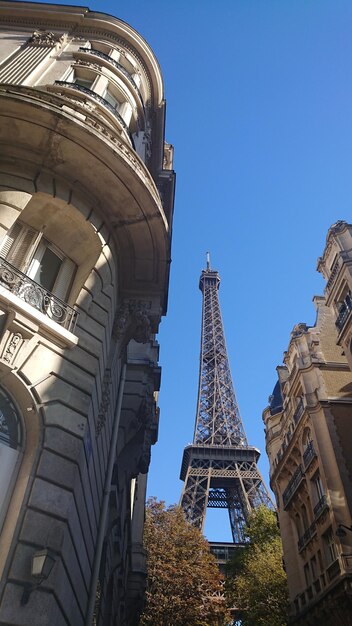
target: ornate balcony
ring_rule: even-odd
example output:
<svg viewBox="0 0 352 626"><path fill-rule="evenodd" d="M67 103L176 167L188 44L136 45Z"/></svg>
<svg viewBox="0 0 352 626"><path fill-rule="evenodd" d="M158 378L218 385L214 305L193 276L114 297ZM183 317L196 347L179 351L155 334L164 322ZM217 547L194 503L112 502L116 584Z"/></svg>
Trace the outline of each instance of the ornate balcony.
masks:
<svg viewBox="0 0 352 626"><path fill-rule="evenodd" d="M338 559L336 559L336 560L332 562L330 566L327 569L327 573L329 581L331 581L339 575L341 571L340 564Z"/></svg>
<svg viewBox="0 0 352 626"><path fill-rule="evenodd" d="M342 264L341 259L340 257L337 257L331 269L330 276L328 281L326 285L326 291L330 291L333 284Z"/></svg>
<svg viewBox="0 0 352 626"><path fill-rule="evenodd" d="M339 312L339 314L335 323L336 326L339 332L340 333L343 329L349 317L352 310L352 299L350 295L347 295L345 299L341 305Z"/></svg>
<svg viewBox="0 0 352 626"><path fill-rule="evenodd" d="M46 315L53 321L59 324L68 331L73 332L77 320L78 314L76 310L24 274L0 256L0 285L4 286L13 294L25 302Z"/></svg>
<svg viewBox="0 0 352 626"><path fill-rule="evenodd" d="M303 454L303 461L305 469L307 469L313 460L317 455L312 441L310 441L307 446Z"/></svg>
<svg viewBox="0 0 352 626"><path fill-rule="evenodd" d="M126 68L121 64L110 56L100 51L83 47L79 47L79 51L84 53L98 57L106 61L111 64L117 69L125 76L126 76L129 81L132 85L136 91L138 95L142 105L144 111L144 104L142 96L138 86L133 78Z"/></svg>
<svg viewBox="0 0 352 626"><path fill-rule="evenodd" d="M316 527L314 521L311 525L298 540L298 548L300 552L304 549L314 536L316 533Z"/></svg>
<svg viewBox="0 0 352 626"><path fill-rule="evenodd" d="M304 473L301 465L299 465L293 475L287 487L284 491L282 495L283 499L284 508L286 508L302 482L304 477Z"/></svg>
<svg viewBox="0 0 352 626"><path fill-rule="evenodd" d="M118 112L108 101L98 94L92 90L82 85L76 83L65 81L56 80L54 84L78 91L89 96L98 102L111 112L118 120L121 125L127 133L131 142L134 148L134 142L129 128L122 117Z"/></svg>
<svg viewBox="0 0 352 626"><path fill-rule="evenodd" d="M326 495L322 495L317 504L314 508L314 515L316 521L320 516L321 516L323 512L329 509L329 508Z"/></svg>
<svg viewBox="0 0 352 626"><path fill-rule="evenodd" d="M297 425L301 418L304 412L304 406L303 401L304 400L300 399L297 406L295 411L293 415L293 419L296 425Z"/></svg>

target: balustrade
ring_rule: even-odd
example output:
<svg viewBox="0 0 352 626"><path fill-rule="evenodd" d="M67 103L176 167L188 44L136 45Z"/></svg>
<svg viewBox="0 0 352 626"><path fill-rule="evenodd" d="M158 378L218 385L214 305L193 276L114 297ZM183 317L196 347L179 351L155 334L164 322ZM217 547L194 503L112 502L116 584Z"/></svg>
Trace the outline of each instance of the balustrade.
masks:
<svg viewBox="0 0 352 626"><path fill-rule="evenodd" d="M300 485L304 477L304 473L301 465L299 465L293 475L287 487L283 493L283 502L285 509Z"/></svg>
<svg viewBox="0 0 352 626"><path fill-rule="evenodd" d="M314 458L316 458L316 452L312 441L310 441L307 446L303 454L303 460L305 469L307 469L311 463Z"/></svg>
<svg viewBox="0 0 352 626"><path fill-rule="evenodd" d="M131 75L122 64L117 61L110 56L98 50L80 47L78 51L89 54L103 59L110 63L123 74L127 77L137 92L142 104L144 110L144 104L143 99L141 93L137 84Z"/></svg>
<svg viewBox="0 0 352 626"><path fill-rule="evenodd" d="M132 144L134 144L131 132L130 132L129 128L122 117L118 112L116 108L110 104L107 100L92 90L85 86L72 82L56 80L55 85L61 86L78 91L85 94L89 96L101 104L111 112L118 120L128 134Z"/></svg>
<svg viewBox="0 0 352 626"><path fill-rule="evenodd" d="M4 286L12 293L31 306L43 313L55 322L59 324L69 331L73 332L77 319L78 314L76 310L27 276L8 262L4 258L0 257L0 284Z"/></svg>
<svg viewBox="0 0 352 626"><path fill-rule="evenodd" d="M341 332L345 325L349 317L352 310L352 299L350 295L348 294L345 299L342 303L339 310L339 314L335 323L336 326L339 332Z"/></svg>
<svg viewBox="0 0 352 626"><path fill-rule="evenodd" d="M314 516L316 520L318 519L323 512L329 508L328 506L327 499L326 495L322 495L317 504L314 508Z"/></svg>

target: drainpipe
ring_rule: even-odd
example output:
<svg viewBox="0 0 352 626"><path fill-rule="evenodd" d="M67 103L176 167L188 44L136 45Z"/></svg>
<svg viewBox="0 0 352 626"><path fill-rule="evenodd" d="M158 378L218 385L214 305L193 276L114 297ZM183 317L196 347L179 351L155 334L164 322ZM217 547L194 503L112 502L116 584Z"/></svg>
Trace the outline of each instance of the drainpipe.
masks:
<svg viewBox="0 0 352 626"><path fill-rule="evenodd" d="M119 390L116 407L114 424L111 438L111 442L109 452L108 465L106 473L102 505L99 523L99 528L93 566L93 570L90 587L88 606L86 615L85 626L92 626L96 597L96 592L98 580L102 552L104 540L109 501L111 482L116 452L116 448L123 395L126 376L126 364L124 364L121 373Z"/></svg>

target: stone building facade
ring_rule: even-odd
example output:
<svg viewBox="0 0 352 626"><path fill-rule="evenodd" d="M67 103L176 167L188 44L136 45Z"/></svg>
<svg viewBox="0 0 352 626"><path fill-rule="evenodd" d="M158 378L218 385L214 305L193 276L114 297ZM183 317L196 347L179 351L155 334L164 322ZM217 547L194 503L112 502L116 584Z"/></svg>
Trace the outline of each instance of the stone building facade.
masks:
<svg viewBox="0 0 352 626"><path fill-rule="evenodd" d="M0 625L102 626L136 624L142 603L146 571L142 540L146 482L151 446L157 440L158 424L157 395L160 383L156 334L167 305L174 190L173 148L164 141L165 109L162 78L157 60L145 40L129 25L113 17L81 7L2 1L0 8L0 520Z"/></svg>
<svg viewBox="0 0 352 626"><path fill-rule="evenodd" d="M352 284L350 272L352 261L352 226L339 222L330 229L323 257L318 262L318 268L327 280L325 296L314 299L317 310L316 324L312 328L300 323L292 331L288 349L284 356L284 365L277 368L278 382L263 415L265 426L267 451L270 463L271 486L276 497L290 597L290 621L297 625L336 624L345 625L352 624L352 415L351 307L349 297Z"/></svg>

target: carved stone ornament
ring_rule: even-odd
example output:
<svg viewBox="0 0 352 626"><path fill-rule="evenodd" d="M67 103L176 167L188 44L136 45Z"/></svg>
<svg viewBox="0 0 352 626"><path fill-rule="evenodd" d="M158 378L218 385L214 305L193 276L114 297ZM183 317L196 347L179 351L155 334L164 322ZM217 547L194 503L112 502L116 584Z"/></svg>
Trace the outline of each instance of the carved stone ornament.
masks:
<svg viewBox="0 0 352 626"><path fill-rule="evenodd" d="M141 453L138 464L138 470L141 474L145 474L148 472L151 456L151 446L156 442L158 429L159 413L154 397L153 393L149 391L142 403L137 417L138 419L144 427L144 433Z"/></svg>
<svg viewBox="0 0 352 626"><path fill-rule="evenodd" d="M307 332L308 332L308 326L304 323L300 323L296 325L295 325L293 329L291 334L292 338L301 336Z"/></svg>
<svg viewBox="0 0 352 626"><path fill-rule="evenodd" d="M118 341L123 341L127 343L132 339L133 339L139 343L146 343L150 340L151 332L151 323L147 311L147 304L139 301L129 301L121 304L116 314L113 329L113 337Z"/></svg>
<svg viewBox="0 0 352 626"><path fill-rule="evenodd" d="M33 45L40 46L52 47L56 45L59 41L61 43L63 39L63 36L59 37L55 36L54 32L46 31L41 31L37 30L33 32L33 33L28 42Z"/></svg>
<svg viewBox="0 0 352 626"><path fill-rule="evenodd" d="M344 231L347 226L347 225L346 221L340 220L339 220L329 228L328 235L331 234L335 235L340 233Z"/></svg>
<svg viewBox="0 0 352 626"><path fill-rule="evenodd" d="M104 376L102 390L102 396L97 419L96 424L96 437L98 437L102 430L105 425L107 414L110 404L110 398L111 376L111 372L109 368L105 373Z"/></svg>
<svg viewBox="0 0 352 626"><path fill-rule="evenodd" d="M2 356L2 360L8 364L12 363L16 355L17 351L18 351L23 340L22 334L17 332L11 334L8 341L6 345Z"/></svg>

